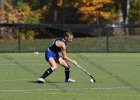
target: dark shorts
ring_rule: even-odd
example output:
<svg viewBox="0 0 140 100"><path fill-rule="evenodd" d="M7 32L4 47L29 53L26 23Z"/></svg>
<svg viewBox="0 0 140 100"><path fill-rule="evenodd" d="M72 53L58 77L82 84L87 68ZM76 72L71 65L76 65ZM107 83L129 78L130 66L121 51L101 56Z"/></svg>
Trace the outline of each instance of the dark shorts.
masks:
<svg viewBox="0 0 140 100"><path fill-rule="evenodd" d="M50 51L52 50L47 49L45 52L45 58L47 61L51 58L53 58L55 60L61 58L61 56L57 53Z"/></svg>

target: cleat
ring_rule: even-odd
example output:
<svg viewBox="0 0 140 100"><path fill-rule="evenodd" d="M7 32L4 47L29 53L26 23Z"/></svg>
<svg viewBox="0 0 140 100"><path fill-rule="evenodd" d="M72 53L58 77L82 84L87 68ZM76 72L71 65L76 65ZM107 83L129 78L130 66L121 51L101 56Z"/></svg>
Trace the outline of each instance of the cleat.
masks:
<svg viewBox="0 0 140 100"><path fill-rule="evenodd" d="M70 83L75 83L76 81L70 78L67 80L64 81Z"/></svg>
<svg viewBox="0 0 140 100"><path fill-rule="evenodd" d="M44 85L45 81L43 78L39 78L37 81L37 83L43 83Z"/></svg>

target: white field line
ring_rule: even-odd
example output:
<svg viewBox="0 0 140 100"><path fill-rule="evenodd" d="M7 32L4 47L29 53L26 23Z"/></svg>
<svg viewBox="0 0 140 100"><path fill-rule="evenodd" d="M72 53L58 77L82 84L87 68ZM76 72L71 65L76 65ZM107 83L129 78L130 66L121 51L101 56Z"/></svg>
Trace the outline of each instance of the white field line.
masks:
<svg viewBox="0 0 140 100"><path fill-rule="evenodd" d="M39 64L36 63L32 64L21 64L24 65L48 65L46 64ZM13 65L18 65L16 64L0 64L1 65L6 65L4 66Z"/></svg>
<svg viewBox="0 0 140 100"><path fill-rule="evenodd" d="M114 87L110 88L112 87L100 88L101 87L97 88L67 88L55 89L49 88L51 89L47 88L49 89L15 89L11 90L13 89L9 90L0 90L0 93L6 93L10 92L14 93L15 92L37 92L50 91L63 91L61 90L69 91L73 91L86 90L120 90L125 89L129 89L132 87Z"/></svg>
<svg viewBox="0 0 140 100"><path fill-rule="evenodd" d="M30 79L17 79L15 80L0 80L0 82L9 82L12 81L10 82L15 81L26 81Z"/></svg>
<svg viewBox="0 0 140 100"><path fill-rule="evenodd" d="M127 62L131 60L123 59L119 59L117 60L100 60L102 61L115 62Z"/></svg>
<svg viewBox="0 0 140 100"><path fill-rule="evenodd" d="M101 60L99 61L111 62L130 62L132 60L128 59L107 59L105 60ZM133 59L133 61L139 61L139 59ZM96 61L95 59L94 61ZM97 59L97 61L98 61L98 60Z"/></svg>
<svg viewBox="0 0 140 100"><path fill-rule="evenodd" d="M30 61L42 61L42 60L39 59L27 59L25 60L25 59L14 59L12 61L27 61L27 62L30 62ZM0 61L8 61L9 60L1 59ZM44 61L44 60L43 61Z"/></svg>

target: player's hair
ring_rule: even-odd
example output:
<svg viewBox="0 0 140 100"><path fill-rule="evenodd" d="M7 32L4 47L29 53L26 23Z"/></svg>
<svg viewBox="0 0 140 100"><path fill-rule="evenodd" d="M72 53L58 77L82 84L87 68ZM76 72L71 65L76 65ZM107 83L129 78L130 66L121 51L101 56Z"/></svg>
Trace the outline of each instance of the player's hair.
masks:
<svg viewBox="0 0 140 100"><path fill-rule="evenodd" d="M68 36L69 35L73 36L73 34L70 30L70 27L68 25L65 30L66 31L64 35L64 36Z"/></svg>
<svg viewBox="0 0 140 100"><path fill-rule="evenodd" d="M73 36L73 33L70 31L66 31L66 34L65 32L64 36L68 36L69 35Z"/></svg>

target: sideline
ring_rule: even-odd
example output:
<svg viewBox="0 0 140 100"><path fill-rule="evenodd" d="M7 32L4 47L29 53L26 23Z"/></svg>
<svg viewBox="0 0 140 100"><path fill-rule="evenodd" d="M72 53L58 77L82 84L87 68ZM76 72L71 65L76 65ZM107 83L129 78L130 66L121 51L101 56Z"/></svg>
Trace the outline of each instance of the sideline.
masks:
<svg viewBox="0 0 140 100"><path fill-rule="evenodd" d="M127 89L131 89L131 87L110 87L102 88L104 87L100 88L101 87L97 88L69 88L55 89L51 89L53 88L47 89L19 89L15 90L17 89L13 90L0 90L0 93L7 93L11 92L9 93L13 92L11 93L18 92L37 92L50 91L60 91L64 90L68 91L72 91L75 90L73 91L86 90L118 90Z"/></svg>

